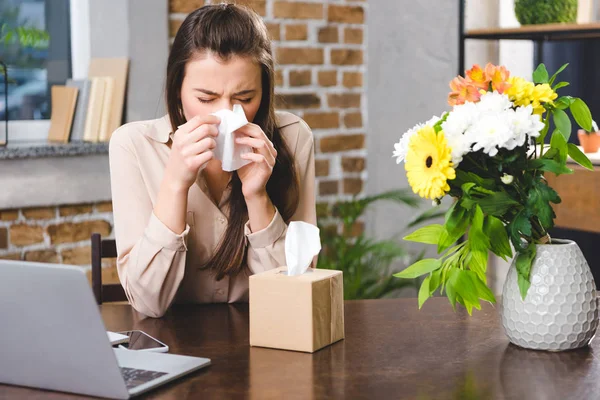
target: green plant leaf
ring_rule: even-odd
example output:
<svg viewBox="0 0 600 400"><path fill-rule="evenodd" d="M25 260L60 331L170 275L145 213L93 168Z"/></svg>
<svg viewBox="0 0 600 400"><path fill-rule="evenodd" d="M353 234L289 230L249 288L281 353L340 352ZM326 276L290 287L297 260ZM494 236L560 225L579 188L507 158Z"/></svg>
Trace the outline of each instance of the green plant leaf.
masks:
<svg viewBox="0 0 600 400"><path fill-rule="evenodd" d="M409 241L428 244L438 244L440 238L445 229L442 225L438 224L433 224L421 228L414 232L408 235L403 238L404 240Z"/></svg>
<svg viewBox="0 0 600 400"><path fill-rule="evenodd" d="M562 96L557 99L554 103L555 108L563 110L569 108L571 104L574 100L575 99L570 96Z"/></svg>
<svg viewBox="0 0 600 400"><path fill-rule="evenodd" d="M533 79L534 83L538 84L541 83L548 83L549 75L547 70L544 64L542 63L541 62L533 73Z"/></svg>
<svg viewBox="0 0 600 400"><path fill-rule="evenodd" d="M570 106L570 110L575 120L580 127L584 129L588 132L592 132L592 118L591 113L588 107L584 101L579 98L575 98Z"/></svg>
<svg viewBox="0 0 600 400"><path fill-rule="evenodd" d="M549 81L549 84L552 85L557 77L569 64L570 63L565 63L553 74Z"/></svg>
<svg viewBox="0 0 600 400"><path fill-rule="evenodd" d="M522 210L516 214L512 221L508 224L510 235L511 241L513 245L517 251L523 249L522 235L528 237L532 236L532 227L531 223L529 219L529 215L526 210Z"/></svg>
<svg viewBox="0 0 600 400"><path fill-rule="evenodd" d="M480 304L479 300L478 291L469 275L468 276L468 271L462 270L458 270L458 272L454 288L456 291L465 302L465 307L468 304L476 308L480 309Z"/></svg>
<svg viewBox="0 0 600 400"><path fill-rule="evenodd" d="M532 159L534 160L529 160L528 164L528 168L533 170L536 169L549 172L555 173L556 175L565 174L572 174L574 171L565 165L554 160L544 159Z"/></svg>
<svg viewBox="0 0 600 400"><path fill-rule="evenodd" d="M484 216L482 210L479 206L475 206L474 212L468 237L470 246L474 250L487 251L490 246L490 242L488 236L484 233L483 229L484 221Z"/></svg>
<svg viewBox="0 0 600 400"><path fill-rule="evenodd" d="M438 270L433 271L430 276L429 287L429 291L430 293L434 293L439 287L441 283L441 269L436 269Z"/></svg>
<svg viewBox="0 0 600 400"><path fill-rule="evenodd" d="M471 249L470 253L469 268L481 279L485 282L487 281L486 277L486 273L488 260L488 252L484 250L475 250Z"/></svg>
<svg viewBox="0 0 600 400"><path fill-rule="evenodd" d="M483 229L488 238L490 238L490 247L493 253L505 260L509 257L512 257L512 252L506 228L500 219L492 215L486 215Z"/></svg>
<svg viewBox="0 0 600 400"><path fill-rule="evenodd" d="M532 214L537 216L537 217L545 228L551 228L553 225L553 221L555 217L555 214L551 205L550 202L557 204L561 202L559 195L549 186L541 180L535 179L529 191L526 201L526 206L530 209Z"/></svg>
<svg viewBox="0 0 600 400"><path fill-rule="evenodd" d="M568 147L568 155L576 162L583 167L591 171L594 171L593 165L586 155L575 145L569 142Z"/></svg>
<svg viewBox="0 0 600 400"><path fill-rule="evenodd" d="M446 281L445 286L446 294L454 310L456 305L457 299L457 293L455 288L456 282L458 275L459 270L455 268L451 268L448 272Z"/></svg>
<svg viewBox="0 0 600 400"><path fill-rule="evenodd" d="M420 289L418 295L418 299L419 309L422 309L421 308L424 303L430 296L430 277L428 276L422 281Z"/></svg>
<svg viewBox="0 0 600 400"><path fill-rule="evenodd" d="M465 271L465 274L470 277L476 289L479 298L492 304L496 303L496 299L492 292L489 288L477 275L470 271Z"/></svg>
<svg viewBox="0 0 600 400"><path fill-rule="evenodd" d="M441 260L435 259L424 259L418 261L402 271L399 272L393 275L398 278L411 279L436 270L442 266Z"/></svg>
<svg viewBox="0 0 600 400"><path fill-rule="evenodd" d="M558 129L567 141L571 134L572 129L571 122L567 114L563 110L559 109L555 109L553 112L553 120L557 129Z"/></svg>
<svg viewBox="0 0 600 400"><path fill-rule="evenodd" d="M564 164L566 162L568 150L567 147L567 142L564 136L560 132L556 131L552 134L550 145L551 145L551 149L556 149L556 154L560 157L557 161L561 164Z"/></svg>
<svg viewBox="0 0 600 400"><path fill-rule="evenodd" d="M503 191L495 192L492 194L477 200L477 203L481 208L484 213L499 216L504 215L509 209L520 204L515 200L507 193Z"/></svg>
<svg viewBox="0 0 600 400"><path fill-rule="evenodd" d="M563 87L569 86L569 82L558 82L553 88L554 92L555 91Z"/></svg>
<svg viewBox="0 0 600 400"><path fill-rule="evenodd" d="M518 275L518 284L523 301L526 298L527 292L530 286L530 274L532 263L535 257L536 253L536 248L534 243L530 243L526 250L518 254L516 262L516 266Z"/></svg>

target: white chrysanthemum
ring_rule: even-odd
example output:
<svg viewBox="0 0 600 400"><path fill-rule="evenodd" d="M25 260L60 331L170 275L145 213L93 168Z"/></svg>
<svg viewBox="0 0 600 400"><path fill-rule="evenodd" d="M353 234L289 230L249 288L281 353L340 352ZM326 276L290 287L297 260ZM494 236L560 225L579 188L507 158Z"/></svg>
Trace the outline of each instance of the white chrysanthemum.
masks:
<svg viewBox="0 0 600 400"><path fill-rule="evenodd" d="M465 134L468 140L473 143L473 151L477 151L482 150L490 156L495 156L498 152L498 148L506 148L506 146L514 141L514 133L510 123L510 114L512 110L502 112L490 112L482 114L467 130Z"/></svg>
<svg viewBox="0 0 600 400"><path fill-rule="evenodd" d="M513 105L508 96L495 91L493 92L488 92L482 95L479 102L477 104L478 111L481 113L492 112L496 113L503 112L510 109Z"/></svg>
<svg viewBox="0 0 600 400"><path fill-rule="evenodd" d="M393 157L397 157L396 158L397 165L404 161L407 153L410 140L415 133L420 129L425 126L433 126L438 122L440 118L434 115L432 118L424 123L418 124L404 133L399 142L394 144L394 148Z"/></svg>
<svg viewBox="0 0 600 400"><path fill-rule="evenodd" d="M518 146L522 146L526 143L527 137L538 137L544 126L539 115L533 113L533 109L531 105L523 107L518 107L509 114L509 121L511 128L513 131L513 139L507 142L503 147L511 150Z"/></svg>
<svg viewBox="0 0 600 400"><path fill-rule="evenodd" d="M446 119L442 124L442 129L447 139L448 145L451 149L452 162L455 169L462 160L464 155L470 151L472 143L464 134L466 131L478 117L479 113L475 103L467 102L461 105L455 106Z"/></svg>

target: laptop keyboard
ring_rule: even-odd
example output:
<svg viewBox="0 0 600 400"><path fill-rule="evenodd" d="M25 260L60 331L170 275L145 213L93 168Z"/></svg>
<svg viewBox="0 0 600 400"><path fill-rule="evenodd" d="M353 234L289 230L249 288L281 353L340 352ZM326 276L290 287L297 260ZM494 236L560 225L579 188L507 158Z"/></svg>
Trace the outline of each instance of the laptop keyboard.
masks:
<svg viewBox="0 0 600 400"><path fill-rule="evenodd" d="M121 367L121 372L126 384L127 389L131 389L138 386L151 381L162 376L168 374L164 372L151 371L140 369Z"/></svg>

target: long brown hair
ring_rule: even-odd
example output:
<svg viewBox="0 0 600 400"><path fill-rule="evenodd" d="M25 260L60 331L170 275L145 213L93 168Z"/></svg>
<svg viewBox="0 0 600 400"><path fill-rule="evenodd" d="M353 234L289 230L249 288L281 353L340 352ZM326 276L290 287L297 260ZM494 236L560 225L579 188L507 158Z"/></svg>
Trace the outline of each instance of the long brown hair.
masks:
<svg viewBox="0 0 600 400"><path fill-rule="evenodd" d="M168 60L166 86L166 102L172 129L186 122L183 111L180 94L186 65L193 57L204 52L210 52L225 61L234 56L250 57L261 66L262 96L261 103L253 122L261 127L277 151L276 163L266 187L268 195L284 220L288 223L298 206L299 196L299 186L293 156L276 125L274 105L274 64L270 42L265 24L257 14L246 7L231 4L205 5L187 16L176 34ZM229 223L215 253L206 264L215 272L217 279L240 272L245 265L246 251L246 240L244 232L244 225L248 218L247 207L242 192L241 181L235 171L231 180L231 195L229 199Z"/></svg>

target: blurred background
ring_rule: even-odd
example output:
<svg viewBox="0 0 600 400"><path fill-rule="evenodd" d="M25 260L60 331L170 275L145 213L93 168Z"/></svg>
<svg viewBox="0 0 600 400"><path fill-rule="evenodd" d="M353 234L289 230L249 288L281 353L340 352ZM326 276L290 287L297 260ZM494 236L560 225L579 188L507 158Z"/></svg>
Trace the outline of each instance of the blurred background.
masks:
<svg viewBox="0 0 600 400"><path fill-rule="evenodd" d="M514 1L406 0L239 0L265 18L277 60L277 108L300 115L311 127L315 138L319 220L324 247L318 266L344 270L346 299L415 296L418 282L400 281L390 275L432 250L402 242L401 237L424 221L441 217L448 205L436 207L415 197L409 190L402 165L397 165L392 157L393 146L407 129L447 110L448 81L474 64L503 64L515 75L530 77L536 63L545 62L551 74L565 62L571 63L562 78L573 83L561 93L581 97L589 104L593 115L600 113L600 102L595 89L600 87L596 70L600 45L599 0L529 1L523 15L516 17ZM113 238L107 143L111 130L91 132L85 125L86 118L108 118L116 124L164 116L163 92L165 69L170 44L186 14L212 0L0 0L0 59L6 66L0 88L0 258L71 264L90 270L90 234ZM600 219L595 206L599 188L596 172L578 171L568 179L553 183L563 198L554 235L577 240L594 271L598 255L595 246ZM508 265L493 259L488 272L496 293L500 293ZM526 20L543 2L558 4L547 20ZM114 262L107 261L103 273L105 282L118 282ZM99 96L97 111L82 102ZM103 98L99 87L106 84ZM575 131L571 141L578 143Z"/></svg>

